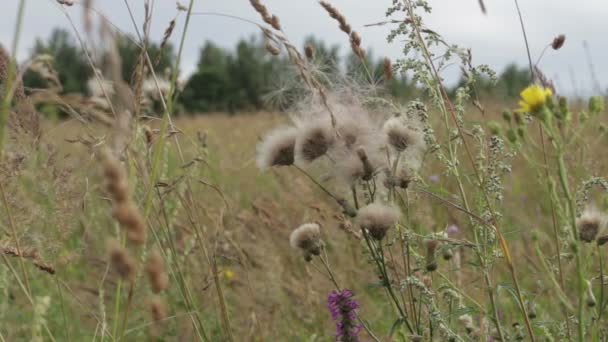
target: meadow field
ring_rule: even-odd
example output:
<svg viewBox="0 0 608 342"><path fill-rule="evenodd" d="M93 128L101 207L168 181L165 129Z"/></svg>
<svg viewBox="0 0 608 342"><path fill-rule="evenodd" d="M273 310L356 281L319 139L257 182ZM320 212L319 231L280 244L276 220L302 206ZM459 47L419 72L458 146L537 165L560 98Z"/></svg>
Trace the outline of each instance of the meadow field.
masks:
<svg viewBox="0 0 608 342"><path fill-rule="evenodd" d="M608 341L608 267L608 185L607 172L608 118L602 94L584 98L562 96L537 63L530 66L530 83L522 87L518 99L503 99L480 89L492 86L495 75L487 66L472 66L470 51L445 43L439 34L426 27L418 13L428 10L424 1L394 1L387 14L397 16L387 33L392 40L404 39L404 57L383 60L380 70L371 70L360 37L339 9L324 1L319 4L344 35L362 68L359 77L326 74L314 46L296 47L283 32L280 19L258 0L246 4L258 17L269 55L284 55L292 65L292 89L282 89L289 104L280 110L198 113L180 107L180 58L194 1L176 7L184 26L182 36L171 37L175 22L168 27L159 49L172 38L179 51L167 79L155 74L154 57L148 54L146 22L137 41L141 50L130 82L125 82L113 34L107 33L97 50L107 52L102 59L85 49L99 92L63 94L61 87L33 88L23 79L26 69L34 70L55 86L61 84L48 55L19 64L2 48L0 55L1 114L0 127L0 341ZM404 100L387 91L388 82L402 72L416 82L417 91ZM447 63L460 64L464 81L448 90L440 74ZM545 48L557 54L568 38L558 34ZM19 43L19 19L11 47ZM61 0L58 6L71 7L74 1ZM21 0L17 18L23 15L25 1Z"/></svg>

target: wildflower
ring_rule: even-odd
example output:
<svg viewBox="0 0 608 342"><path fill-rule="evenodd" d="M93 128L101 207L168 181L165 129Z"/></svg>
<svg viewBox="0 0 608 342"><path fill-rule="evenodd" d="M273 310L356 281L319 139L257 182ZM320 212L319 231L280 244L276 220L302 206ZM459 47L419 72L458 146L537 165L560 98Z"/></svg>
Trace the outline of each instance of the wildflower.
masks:
<svg viewBox="0 0 608 342"><path fill-rule="evenodd" d="M326 154L329 149L334 142L334 138L330 127L322 123L320 124L312 124L301 128L300 133L296 139L295 148L296 159L305 163L309 163Z"/></svg>
<svg viewBox="0 0 608 342"><path fill-rule="evenodd" d="M446 229L446 232L448 236L448 237L452 237L456 235L460 232L460 230L458 226L454 224L450 224Z"/></svg>
<svg viewBox="0 0 608 342"><path fill-rule="evenodd" d="M266 136L258 146L257 157L257 166L262 169L274 166L286 166L294 164L294 150L296 142L296 138L298 131L293 127L280 127L267 134Z"/></svg>
<svg viewBox="0 0 608 342"><path fill-rule="evenodd" d="M382 240L385 236L387 231L398 222L401 213L397 207L376 203L372 203L360 209L357 216L358 218L359 224L363 229L367 230L372 237L377 240Z"/></svg>
<svg viewBox="0 0 608 342"><path fill-rule="evenodd" d="M359 303L352 298L354 295L351 290L345 289L338 291L332 291L328 296L328 308L333 319L336 323L336 341L350 342L359 341L358 334L362 328L357 322L357 315L356 311L359 307Z"/></svg>
<svg viewBox="0 0 608 342"><path fill-rule="evenodd" d="M579 232L579 240L589 243L593 242L596 238L598 234L603 228L606 224L606 217L601 213L594 207L590 207L585 209L581 216L576 220L576 224Z"/></svg>
<svg viewBox="0 0 608 342"><path fill-rule="evenodd" d="M536 84L532 84L534 85L529 86L520 93L521 98L522 96L522 101L519 102L520 108L515 111L523 113L536 113L546 104L547 98L553 95L552 91L548 88L544 88Z"/></svg>
<svg viewBox="0 0 608 342"><path fill-rule="evenodd" d="M301 225L292 232L290 236L290 245L294 248L298 248L303 250L306 261L310 261L312 255L320 255L322 247L322 243L320 235L320 228L319 224L315 223L307 223Z"/></svg>
<svg viewBox="0 0 608 342"><path fill-rule="evenodd" d="M225 269L227 270L223 270L222 273L227 280L231 280L234 279L235 275L235 273L234 271L230 269Z"/></svg>

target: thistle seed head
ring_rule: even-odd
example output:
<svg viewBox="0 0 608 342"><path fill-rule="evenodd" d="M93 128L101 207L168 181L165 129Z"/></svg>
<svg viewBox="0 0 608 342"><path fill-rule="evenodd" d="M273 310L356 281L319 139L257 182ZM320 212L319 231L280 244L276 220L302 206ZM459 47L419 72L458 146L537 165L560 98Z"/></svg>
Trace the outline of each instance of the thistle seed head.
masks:
<svg viewBox="0 0 608 342"><path fill-rule="evenodd" d="M310 256L315 255L320 255L322 247L322 244L320 232L320 228L319 224L315 223L307 223L301 225L292 232L290 236L290 245L294 248L301 249L305 254L307 261L309 260Z"/></svg>
<svg viewBox="0 0 608 342"><path fill-rule="evenodd" d="M577 218L576 223L579 233L579 239L584 242L590 243L594 241L599 233L603 230L606 224L606 216L602 213L595 207L587 207L583 212L581 216Z"/></svg>
<svg viewBox="0 0 608 342"><path fill-rule="evenodd" d="M279 127L266 135L258 146L257 153L257 164L259 168L263 169L275 166L288 166L294 164L294 151L298 132L296 128L292 127Z"/></svg>
<svg viewBox="0 0 608 342"><path fill-rule="evenodd" d="M309 163L326 154L335 141L331 127L323 123L312 123L314 124L307 125L301 128L295 144L295 157L298 162Z"/></svg>
<svg viewBox="0 0 608 342"><path fill-rule="evenodd" d="M423 143L421 135L418 132L411 129L405 125L399 117L393 117L385 122L384 129L388 144L397 151L402 152L413 146L419 146Z"/></svg>
<svg viewBox="0 0 608 342"><path fill-rule="evenodd" d="M374 202L362 208L358 211L357 218L358 222L362 229L367 230L372 237L377 240L382 240L385 236L388 230L398 222L401 214L400 210L396 207Z"/></svg>

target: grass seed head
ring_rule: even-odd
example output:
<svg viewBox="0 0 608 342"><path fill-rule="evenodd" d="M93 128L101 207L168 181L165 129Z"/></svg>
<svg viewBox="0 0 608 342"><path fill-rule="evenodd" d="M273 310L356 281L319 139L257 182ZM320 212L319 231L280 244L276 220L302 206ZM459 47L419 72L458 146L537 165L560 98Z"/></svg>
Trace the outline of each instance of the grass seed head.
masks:
<svg viewBox="0 0 608 342"><path fill-rule="evenodd" d="M168 315L168 311L166 305L162 300L162 299L155 297L157 298L153 298L150 302L150 312L152 317L155 322L159 322L166 318Z"/></svg>
<svg viewBox="0 0 608 342"><path fill-rule="evenodd" d="M115 207L113 213L114 217L127 232L127 237L130 242L138 244L144 243L147 236L145 220L135 205L131 203L118 203Z"/></svg>
<svg viewBox="0 0 608 342"><path fill-rule="evenodd" d="M309 61L315 60L314 59L315 53L315 49L313 45L311 44L307 44L304 49L305 55Z"/></svg>
<svg viewBox="0 0 608 342"><path fill-rule="evenodd" d="M107 244L108 253L110 262L113 268L115 269L119 276L125 280L132 281L135 275L136 265L136 261L129 254L126 248L120 245L118 241L110 239Z"/></svg>
<svg viewBox="0 0 608 342"><path fill-rule="evenodd" d="M384 58L383 63L383 72L385 80L386 81L390 81L393 77L393 67L390 59L388 58Z"/></svg>
<svg viewBox="0 0 608 342"><path fill-rule="evenodd" d="M156 249L150 253L145 269L148 276L151 288L154 293L158 293L168 288L169 283L169 279L165 269L165 264L162 256L159 251Z"/></svg>

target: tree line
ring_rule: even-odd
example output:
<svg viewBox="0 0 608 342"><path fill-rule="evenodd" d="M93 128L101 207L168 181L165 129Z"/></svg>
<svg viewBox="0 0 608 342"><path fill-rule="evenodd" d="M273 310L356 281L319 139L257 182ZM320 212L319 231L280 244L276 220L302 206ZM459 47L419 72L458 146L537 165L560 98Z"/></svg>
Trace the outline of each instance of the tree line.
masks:
<svg viewBox="0 0 608 342"><path fill-rule="evenodd" d="M274 55L268 52L263 38L252 37L238 41L234 49L226 49L208 40L200 49L196 70L185 81L177 99L188 113L216 112L220 111L230 112L284 109L292 99L289 82L293 82L293 66L284 54ZM61 92L65 94L71 93L90 94L87 82L94 76L85 53L71 34L63 29L55 29L45 40L37 39L30 53L32 57L41 54L52 55L53 66L62 85ZM371 53L366 56L365 68L358 57L351 53L343 56L338 45L329 46L320 40L311 37L306 40L305 45L314 47L314 65L325 77L326 82L332 82L332 77L357 79L363 77L377 81L382 80L383 68L383 58L375 58ZM528 70L511 63L498 77L498 83L492 87L484 78L478 81L477 91L503 99L516 97L519 91L530 82ZM131 37L119 36L116 41L116 46L121 59L122 80L128 83L132 81L140 54L140 49ZM383 88L386 93L398 100L407 100L421 95L415 84L405 75L395 75L389 81L384 80ZM159 44L151 42L148 46L148 52L155 65L155 72L159 75L166 75L175 62L175 52L172 44L167 44L161 49ZM27 71L24 76L24 85L29 88L44 88L46 81L35 72Z"/></svg>

